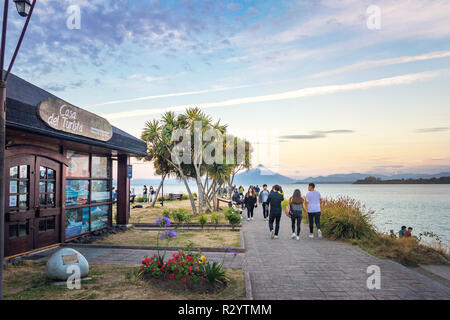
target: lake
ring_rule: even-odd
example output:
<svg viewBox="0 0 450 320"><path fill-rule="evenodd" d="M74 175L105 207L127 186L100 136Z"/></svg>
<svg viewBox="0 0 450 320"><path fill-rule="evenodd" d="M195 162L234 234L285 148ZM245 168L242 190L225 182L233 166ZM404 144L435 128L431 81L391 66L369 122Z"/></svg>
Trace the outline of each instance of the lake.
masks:
<svg viewBox="0 0 450 320"><path fill-rule="evenodd" d="M373 223L380 231L387 232L390 230L398 231L402 225L413 227L413 234L417 236L420 232L431 231L440 236L447 245L450 241L450 185L363 185L341 184L316 184L316 190L320 192L323 197L329 197L348 196L361 202L369 210L373 210L372 219ZM286 196L291 196L295 188L299 188L304 196L307 190L307 184L287 184L282 186ZM164 186L164 193L186 193L184 185L171 183ZM132 186L137 194L142 194L142 186ZM191 191L196 193L197 187L193 185ZM156 185L152 186L156 189Z"/></svg>

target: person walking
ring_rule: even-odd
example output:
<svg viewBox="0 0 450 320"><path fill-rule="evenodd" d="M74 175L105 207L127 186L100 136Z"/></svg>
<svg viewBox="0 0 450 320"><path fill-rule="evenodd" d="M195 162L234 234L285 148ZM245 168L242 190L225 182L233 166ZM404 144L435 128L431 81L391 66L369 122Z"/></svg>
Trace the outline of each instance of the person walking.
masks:
<svg viewBox="0 0 450 320"><path fill-rule="evenodd" d="M308 192L306 196L306 202L308 210L308 214L309 224L310 233L309 238L314 238L313 227L315 222L317 229L318 237L321 238L322 234L320 227L321 208L320 206L321 194L315 190L315 183L310 183L308 187Z"/></svg>
<svg viewBox="0 0 450 320"><path fill-rule="evenodd" d="M254 189L251 187L250 187L247 192L244 199L244 204L247 209L247 217L248 215L247 221L253 220L253 213L255 206L257 202L257 198Z"/></svg>
<svg viewBox="0 0 450 320"><path fill-rule="evenodd" d="M270 193L269 192L267 189L267 184L265 184L263 185L263 189L259 194L259 202L262 206L263 214L264 221L267 221L268 217L268 209L267 200Z"/></svg>
<svg viewBox="0 0 450 320"><path fill-rule="evenodd" d="M144 185L143 190L143 201L144 203L147 202L147 198L148 190L146 185Z"/></svg>
<svg viewBox="0 0 450 320"><path fill-rule="evenodd" d="M267 203L270 207L269 222L270 235L271 239L278 239L278 235L279 231L282 208L281 205L284 198L280 192L281 188L279 185L275 185L272 192L268 195ZM275 223L275 230L274 227L274 221Z"/></svg>
<svg viewBox="0 0 450 320"><path fill-rule="evenodd" d="M304 205L304 200L299 189L296 189L293 194L293 195L289 200L289 217L291 218L292 226L292 234L291 238L293 239L296 238L296 240L300 240L300 236L302 216L302 212ZM297 233L296 230L296 226L297 228Z"/></svg>
<svg viewBox="0 0 450 320"><path fill-rule="evenodd" d="M149 189L149 202L153 202L155 196L155 192L153 186L150 186Z"/></svg>

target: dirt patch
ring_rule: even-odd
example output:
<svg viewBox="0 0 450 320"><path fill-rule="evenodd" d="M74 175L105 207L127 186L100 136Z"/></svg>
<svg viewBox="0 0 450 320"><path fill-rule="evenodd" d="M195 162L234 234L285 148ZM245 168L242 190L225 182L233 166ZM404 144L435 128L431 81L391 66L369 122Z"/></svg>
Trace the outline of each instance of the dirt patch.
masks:
<svg viewBox="0 0 450 320"><path fill-rule="evenodd" d="M193 300L216 299L245 299L245 288L243 271L235 269L225 269L228 281L226 288L217 292L201 293L175 288L170 288L162 283L158 285L148 282L139 277L135 266L129 266L91 265L89 275L93 280L82 282L80 290L70 290L65 286L55 286L45 277L45 263L33 261L24 261L14 266L8 266L4 272L4 300L11 300L168 300L189 299Z"/></svg>
<svg viewBox="0 0 450 320"><path fill-rule="evenodd" d="M240 247L240 233L236 231L226 230L178 230L178 236L169 242L169 246L187 246L192 245L195 247L217 247L219 248L223 246L228 247ZM109 244L132 245L157 245L158 231L148 230L141 230L131 229L127 231L109 236L101 240L94 242L94 244ZM167 245L167 240L160 240L158 245L163 246Z"/></svg>

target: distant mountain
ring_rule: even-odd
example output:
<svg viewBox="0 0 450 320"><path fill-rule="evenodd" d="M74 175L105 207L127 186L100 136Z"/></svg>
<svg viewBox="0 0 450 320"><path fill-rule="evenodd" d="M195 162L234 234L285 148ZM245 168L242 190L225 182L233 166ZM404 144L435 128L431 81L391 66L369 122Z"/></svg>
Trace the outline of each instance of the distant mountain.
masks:
<svg viewBox="0 0 450 320"><path fill-rule="evenodd" d="M270 185L277 184L288 184L295 183L295 179L290 178L272 171L260 164L255 168L239 174L235 176L234 184L239 185L259 185L266 184Z"/></svg>
<svg viewBox="0 0 450 320"><path fill-rule="evenodd" d="M427 179L445 177L450 176L450 172L443 172L436 174L417 174L411 173L388 175L384 175L369 173L362 173L340 174L336 174L325 176L311 177L304 179L296 181L296 183L311 183L309 182L318 183L353 183L358 180L363 180L368 177L373 177L378 178L382 180L403 179Z"/></svg>

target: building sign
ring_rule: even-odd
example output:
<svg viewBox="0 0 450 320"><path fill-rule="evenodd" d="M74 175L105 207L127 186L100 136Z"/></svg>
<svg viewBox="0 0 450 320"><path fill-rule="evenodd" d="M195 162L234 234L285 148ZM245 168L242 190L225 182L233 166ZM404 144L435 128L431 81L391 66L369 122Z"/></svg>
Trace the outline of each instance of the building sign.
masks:
<svg viewBox="0 0 450 320"><path fill-rule="evenodd" d="M102 141L109 141L112 137L112 127L107 120L90 112L74 106L67 103L62 100L53 98L46 99L39 104L38 113L41 119L49 126L56 130L78 135Z"/></svg>

